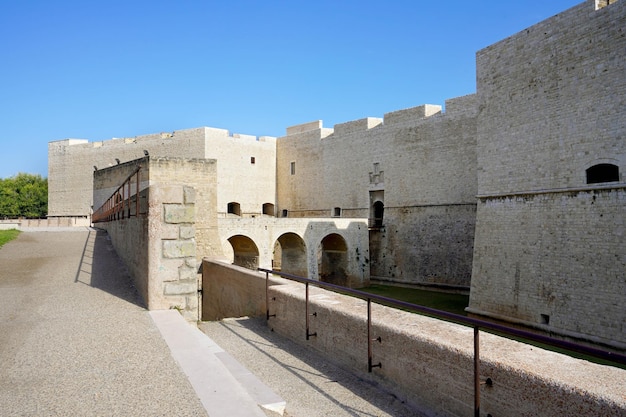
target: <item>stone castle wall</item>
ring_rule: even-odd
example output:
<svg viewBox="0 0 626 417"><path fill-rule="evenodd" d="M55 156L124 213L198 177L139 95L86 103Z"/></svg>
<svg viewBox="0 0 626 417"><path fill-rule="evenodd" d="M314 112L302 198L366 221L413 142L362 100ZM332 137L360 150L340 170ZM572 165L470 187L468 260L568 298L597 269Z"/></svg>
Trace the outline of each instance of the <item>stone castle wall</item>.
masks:
<svg viewBox="0 0 626 417"><path fill-rule="evenodd" d="M475 212L476 178L476 157L475 150L476 116L475 96L471 95L447 101L447 112L442 114L440 106L426 105L385 114L383 119L368 118L336 125L334 129L324 129L319 122L288 128L287 135L277 141L277 189L278 212L287 211L289 217L332 217L337 207L343 217L372 217L372 192L381 195L384 202L384 229L370 236L376 250L371 251L371 278L412 283L442 283L469 287Z"/></svg>
<svg viewBox="0 0 626 417"><path fill-rule="evenodd" d="M407 284L471 287L470 311L622 346L626 341L625 317L617 299L626 297L623 283L626 212L623 197L626 186L626 162L624 113L626 60L626 1L588 0L583 3L477 52L477 94L447 100L444 113L439 105L426 105L387 113L381 118L369 117L324 128L320 120L290 127L281 139L230 134L224 129L202 128L93 143L80 140L53 141L49 146L49 205L51 218L85 217L91 212L92 171L144 156L144 149L153 157L207 158L216 160L214 183L216 187L208 216L196 233L204 254L230 255L229 237L240 234L255 240L260 253L243 255L260 260L265 267L272 259L277 230L297 234L312 252L319 242L305 237L296 219L322 231L317 222L356 219L360 228L368 218L373 224L365 245L362 231L344 236L350 247L368 245L368 274L372 279ZM600 184L587 184L586 169L605 163L619 170L619 178ZM317 277L316 253L309 252L307 271Z"/></svg>
<svg viewBox="0 0 626 417"><path fill-rule="evenodd" d="M263 203L273 203L275 196L275 139L270 137L257 137L237 134L230 135L228 130L204 127L176 131L172 133L153 134L91 143L85 140L69 139L49 143L48 155L49 169L49 216L85 216L91 213L92 205L98 205L92 201L92 175L95 168L102 169L122 163L145 157L144 150L154 157L191 158L216 159L220 161L216 172L223 186L219 187L217 198L218 211L226 213L228 202L239 202L243 212L261 213Z"/></svg>
<svg viewBox="0 0 626 417"><path fill-rule="evenodd" d="M481 110L478 120L477 154L478 158L478 203L470 311L527 323L548 330L600 341L613 345L626 346L626 311L623 306L626 289L624 274L626 270L626 206L624 197L626 162L624 111L626 100L626 30L626 2L619 1L597 10L593 1L588 1L480 51L477 55L478 102ZM619 180L596 184L586 184L586 169L600 163L609 163L619 168Z"/></svg>
<svg viewBox="0 0 626 417"><path fill-rule="evenodd" d="M268 326L274 331L310 349L316 350L336 364L357 373L361 377L385 388L426 415L449 416L470 416L474 412L473 371L473 328L371 303L372 327L368 335L366 301L309 286L309 331L316 334L307 339L305 334L306 326L304 285L269 275ZM623 382L626 376L626 370L578 359L481 331L480 336L480 415L507 416L622 416L626 411L626 399L623 394ZM266 275L211 260L203 260L203 273L205 309L209 319L248 316L266 317ZM382 364L368 372L368 336L372 341L372 365Z"/></svg>

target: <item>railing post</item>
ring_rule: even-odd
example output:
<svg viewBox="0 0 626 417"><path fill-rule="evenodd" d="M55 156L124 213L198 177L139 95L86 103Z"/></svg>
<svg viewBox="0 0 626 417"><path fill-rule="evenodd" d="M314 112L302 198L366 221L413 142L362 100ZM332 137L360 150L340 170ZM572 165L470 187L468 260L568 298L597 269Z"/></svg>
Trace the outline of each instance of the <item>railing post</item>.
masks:
<svg viewBox="0 0 626 417"><path fill-rule="evenodd" d="M372 341L373 341L371 333L371 299L367 297L367 335L368 357L368 372L371 373L374 367L382 367L382 364L380 362L374 366L372 363L372 356L373 358L372 349ZM382 340L379 338L375 339L380 342Z"/></svg>
<svg viewBox="0 0 626 417"><path fill-rule="evenodd" d="M310 336L317 336L317 332L313 333L310 333L309 318L309 284L307 281L305 284L305 303L306 325L306 340L310 340Z"/></svg>
<svg viewBox="0 0 626 417"><path fill-rule="evenodd" d="M140 166L136 173L136 194L135 192L136 198L136 215L138 218L140 207L139 194L140 176L141 166Z"/></svg>
<svg viewBox="0 0 626 417"><path fill-rule="evenodd" d="M474 326L474 417L480 417L480 380L479 382L480 374L480 368L479 364L480 358L479 335L479 326Z"/></svg>
<svg viewBox="0 0 626 417"><path fill-rule="evenodd" d="M270 316L269 311L269 272L265 271L265 289L266 309L266 321L269 321Z"/></svg>

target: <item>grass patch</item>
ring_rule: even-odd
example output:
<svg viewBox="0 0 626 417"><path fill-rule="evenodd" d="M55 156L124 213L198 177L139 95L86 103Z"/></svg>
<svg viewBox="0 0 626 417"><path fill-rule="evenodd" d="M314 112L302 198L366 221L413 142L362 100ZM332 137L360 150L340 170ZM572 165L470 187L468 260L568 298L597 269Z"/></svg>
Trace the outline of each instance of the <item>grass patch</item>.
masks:
<svg viewBox="0 0 626 417"><path fill-rule="evenodd" d="M465 308L469 305L469 295L453 294L419 289L375 284L359 290L370 293L383 296L418 305L466 316Z"/></svg>
<svg viewBox="0 0 626 417"><path fill-rule="evenodd" d="M0 247L1 247L6 243L14 239L19 235L20 231L15 229L11 229L9 230L0 230Z"/></svg>

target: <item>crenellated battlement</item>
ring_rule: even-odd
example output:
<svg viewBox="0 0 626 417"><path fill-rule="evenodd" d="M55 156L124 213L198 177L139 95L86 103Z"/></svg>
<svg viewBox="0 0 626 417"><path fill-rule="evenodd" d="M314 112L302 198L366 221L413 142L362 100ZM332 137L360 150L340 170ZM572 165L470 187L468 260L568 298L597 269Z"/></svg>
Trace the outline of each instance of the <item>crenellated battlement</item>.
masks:
<svg viewBox="0 0 626 417"><path fill-rule="evenodd" d="M384 124L388 126L412 121L432 116L441 113L442 109L440 105L425 104L420 106L395 111L384 114Z"/></svg>
<svg viewBox="0 0 626 417"><path fill-rule="evenodd" d="M378 118L366 117L368 118L359 119L357 120L334 125L334 135L345 135L357 132L364 131L374 128L383 124L383 119Z"/></svg>
<svg viewBox="0 0 626 417"><path fill-rule="evenodd" d="M460 116L458 115L474 116L478 114L477 98L476 94L472 94L445 100L445 115L448 116Z"/></svg>
<svg viewBox="0 0 626 417"><path fill-rule="evenodd" d="M229 130L209 127L197 128L179 130L171 132L163 132L130 137L119 138L115 137L110 139L90 142L86 139L66 139L50 142L48 146L61 148L67 146L91 148L116 147L126 145L146 144L157 141L174 140L179 140L190 137L195 137L202 135L211 138L230 138L235 140L270 143L274 143L277 138L270 136L259 136L236 133L231 134Z"/></svg>

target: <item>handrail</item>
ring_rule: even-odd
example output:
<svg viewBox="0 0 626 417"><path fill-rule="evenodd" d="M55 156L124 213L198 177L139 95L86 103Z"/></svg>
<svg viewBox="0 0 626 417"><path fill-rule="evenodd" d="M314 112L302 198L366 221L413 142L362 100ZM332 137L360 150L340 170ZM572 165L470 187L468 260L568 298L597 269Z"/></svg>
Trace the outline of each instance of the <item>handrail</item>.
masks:
<svg viewBox="0 0 626 417"><path fill-rule="evenodd" d="M140 211L139 189L140 183L140 171L142 167L140 164L122 183L104 203L101 207L94 211L92 215L92 223L104 222L111 221L133 216L131 212L131 196L132 183L131 179L136 175L135 200L135 212L134 216L138 216Z"/></svg>
<svg viewBox="0 0 626 417"><path fill-rule="evenodd" d="M350 295L367 301L368 365L368 372L372 372L373 367L382 367L381 363L372 366L372 341L380 342L380 338L372 339L371 334L371 301L392 307L397 307L422 313L436 318L454 322L463 325L473 327L474 331L474 406L475 416L480 416L480 404L479 333L480 329L486 330L510 336L518 337L600 359L622 365L626 365L626 355L559 339L495 323L427 307L410 303L395 299L329 283L302 277L278 271L261 268L257 269L266 274L266 320L276 315L269 315L269 274L275 275L305 284L306 288L305 310L306 318L306 340L315 335L309 333L308 292L309 284L344 294ZM488 378L485 382L489 385L492 381Z"/></svg>

